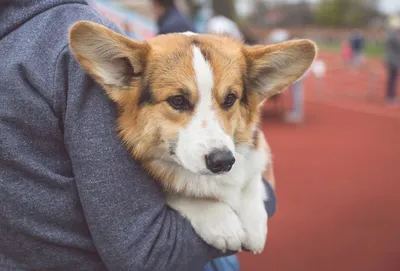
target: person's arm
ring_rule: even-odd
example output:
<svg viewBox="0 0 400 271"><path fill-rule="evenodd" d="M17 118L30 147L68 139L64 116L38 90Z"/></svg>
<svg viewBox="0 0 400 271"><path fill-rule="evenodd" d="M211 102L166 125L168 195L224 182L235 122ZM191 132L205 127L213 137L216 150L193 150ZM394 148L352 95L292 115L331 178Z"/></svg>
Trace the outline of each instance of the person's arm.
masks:
<svg viewBox="0 0 400 271"><path fill-rule="evenodd" d="M224 255L206 244L194 231L190 223L178 213L166 206L163 194L154 182L130 156L116 135L115 113L113 104L106 96L104 92L78 65L67 46L60 54L56 63L53 85L55 107L62 119L60 126L63 130L65 145L71 159L76 185L89 229L95 245L101 258L108 270L136 270L153 270L174 271L201 270L206 263L213 258Z"/></svg>

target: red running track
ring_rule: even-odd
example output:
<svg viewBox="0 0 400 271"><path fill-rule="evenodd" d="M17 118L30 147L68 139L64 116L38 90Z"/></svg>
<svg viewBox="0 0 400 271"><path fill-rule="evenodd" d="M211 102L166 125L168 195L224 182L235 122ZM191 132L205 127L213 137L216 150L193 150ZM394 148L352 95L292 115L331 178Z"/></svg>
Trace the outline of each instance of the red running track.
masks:
<svg viewBox="0 0 400 271"><path fill-rule="evenodd" d="M285 124L280 120L268 118L263 122L263 129L271 146L274 156L277 183L278 209L276 214L269 222L269 232L266 250L258 257L248 253L239 254L242 270L248 271L400 271L400 110L379 107L361 102L341 102L323 103L308 101L306 105L306 122L299 126Z"/></svg>

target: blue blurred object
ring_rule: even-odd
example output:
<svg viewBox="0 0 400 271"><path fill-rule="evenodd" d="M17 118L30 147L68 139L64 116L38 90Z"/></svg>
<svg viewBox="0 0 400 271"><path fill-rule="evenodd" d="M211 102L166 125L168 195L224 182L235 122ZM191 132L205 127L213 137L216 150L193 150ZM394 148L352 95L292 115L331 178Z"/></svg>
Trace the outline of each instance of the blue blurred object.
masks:
<svg viewBox="0 0 400 271"><path fill-rule="evenodd" d="M194 30L198 33L207 33L207 24L208 20L212 17L212 12L210 8L206 7L200 7L198 11L196 13L193 20Z"/></svg>
<svg viewBox="0 0 400 271"><path fill-rule="evenodd" d="M211 262L206 265L203 271L240 271L240 265L238 259L236 255L230 255L232 256L223 257L212 260Z"/></svg>
<svg viewBox="0 0 400 271"><path fill-rule="evenodd" d="M162 18L157 19L158 31L158 35L162 34L177 33L181 32L192 31L193 33L193 28L191 24L187 18L181 14L179 10L174 6L168 8L166 12L160 17Z"/></svg>

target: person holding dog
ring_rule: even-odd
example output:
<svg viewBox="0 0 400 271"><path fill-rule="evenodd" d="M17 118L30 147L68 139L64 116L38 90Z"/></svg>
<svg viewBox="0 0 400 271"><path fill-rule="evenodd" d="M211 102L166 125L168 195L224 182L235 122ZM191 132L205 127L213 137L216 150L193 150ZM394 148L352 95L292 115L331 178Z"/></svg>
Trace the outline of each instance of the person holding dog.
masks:
<svg viewBox="0 0 400 271"><path fill-rule="evenodd" d="M82 70L70 51L68 39L68 30L73 23L83 20L96 22L122 32L81 0L15 0L2 2L0 22L0 58L2 62L0 69L0 207L0 270L97 270L157 270L174 271L201 270L211 259L227 255L206 244L194 231L189 222L175 211L167 207L164 195L158 186L131 157L117 136L115 126L116 107L106 96L103 90ZM275 203L271 201L266 205L274 208Z"/></svg>

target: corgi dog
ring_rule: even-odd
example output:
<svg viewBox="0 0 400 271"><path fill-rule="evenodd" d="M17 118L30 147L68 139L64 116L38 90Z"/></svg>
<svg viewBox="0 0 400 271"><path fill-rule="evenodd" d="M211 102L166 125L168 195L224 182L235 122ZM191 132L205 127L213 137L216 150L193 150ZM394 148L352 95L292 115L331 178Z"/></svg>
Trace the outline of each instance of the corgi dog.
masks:
<svg viewBox="0 0 400 271"><path fill-rule="evenodd" d="M262 175L271 162L271 152L259 127L260 107L265 100L278 93L297 80L308 70L316 55L316 46L311 40L295 40L275 45L266 46L260 45L248 46L232 38L220 35L185 33L161 35L142 42L135 41L104 26L89 21L79 21L72 26L69 33L70 47L74 56L83 69L102 86L110 99L114 101L119 110L117 121L118 134L132 155L155 180L159 181L166 193L167 204L188 219L196 232L208 244L223 251L239 251L243 248L257 254L262 252L266 241L268 216L263 203L267 197Z"/></svg>

